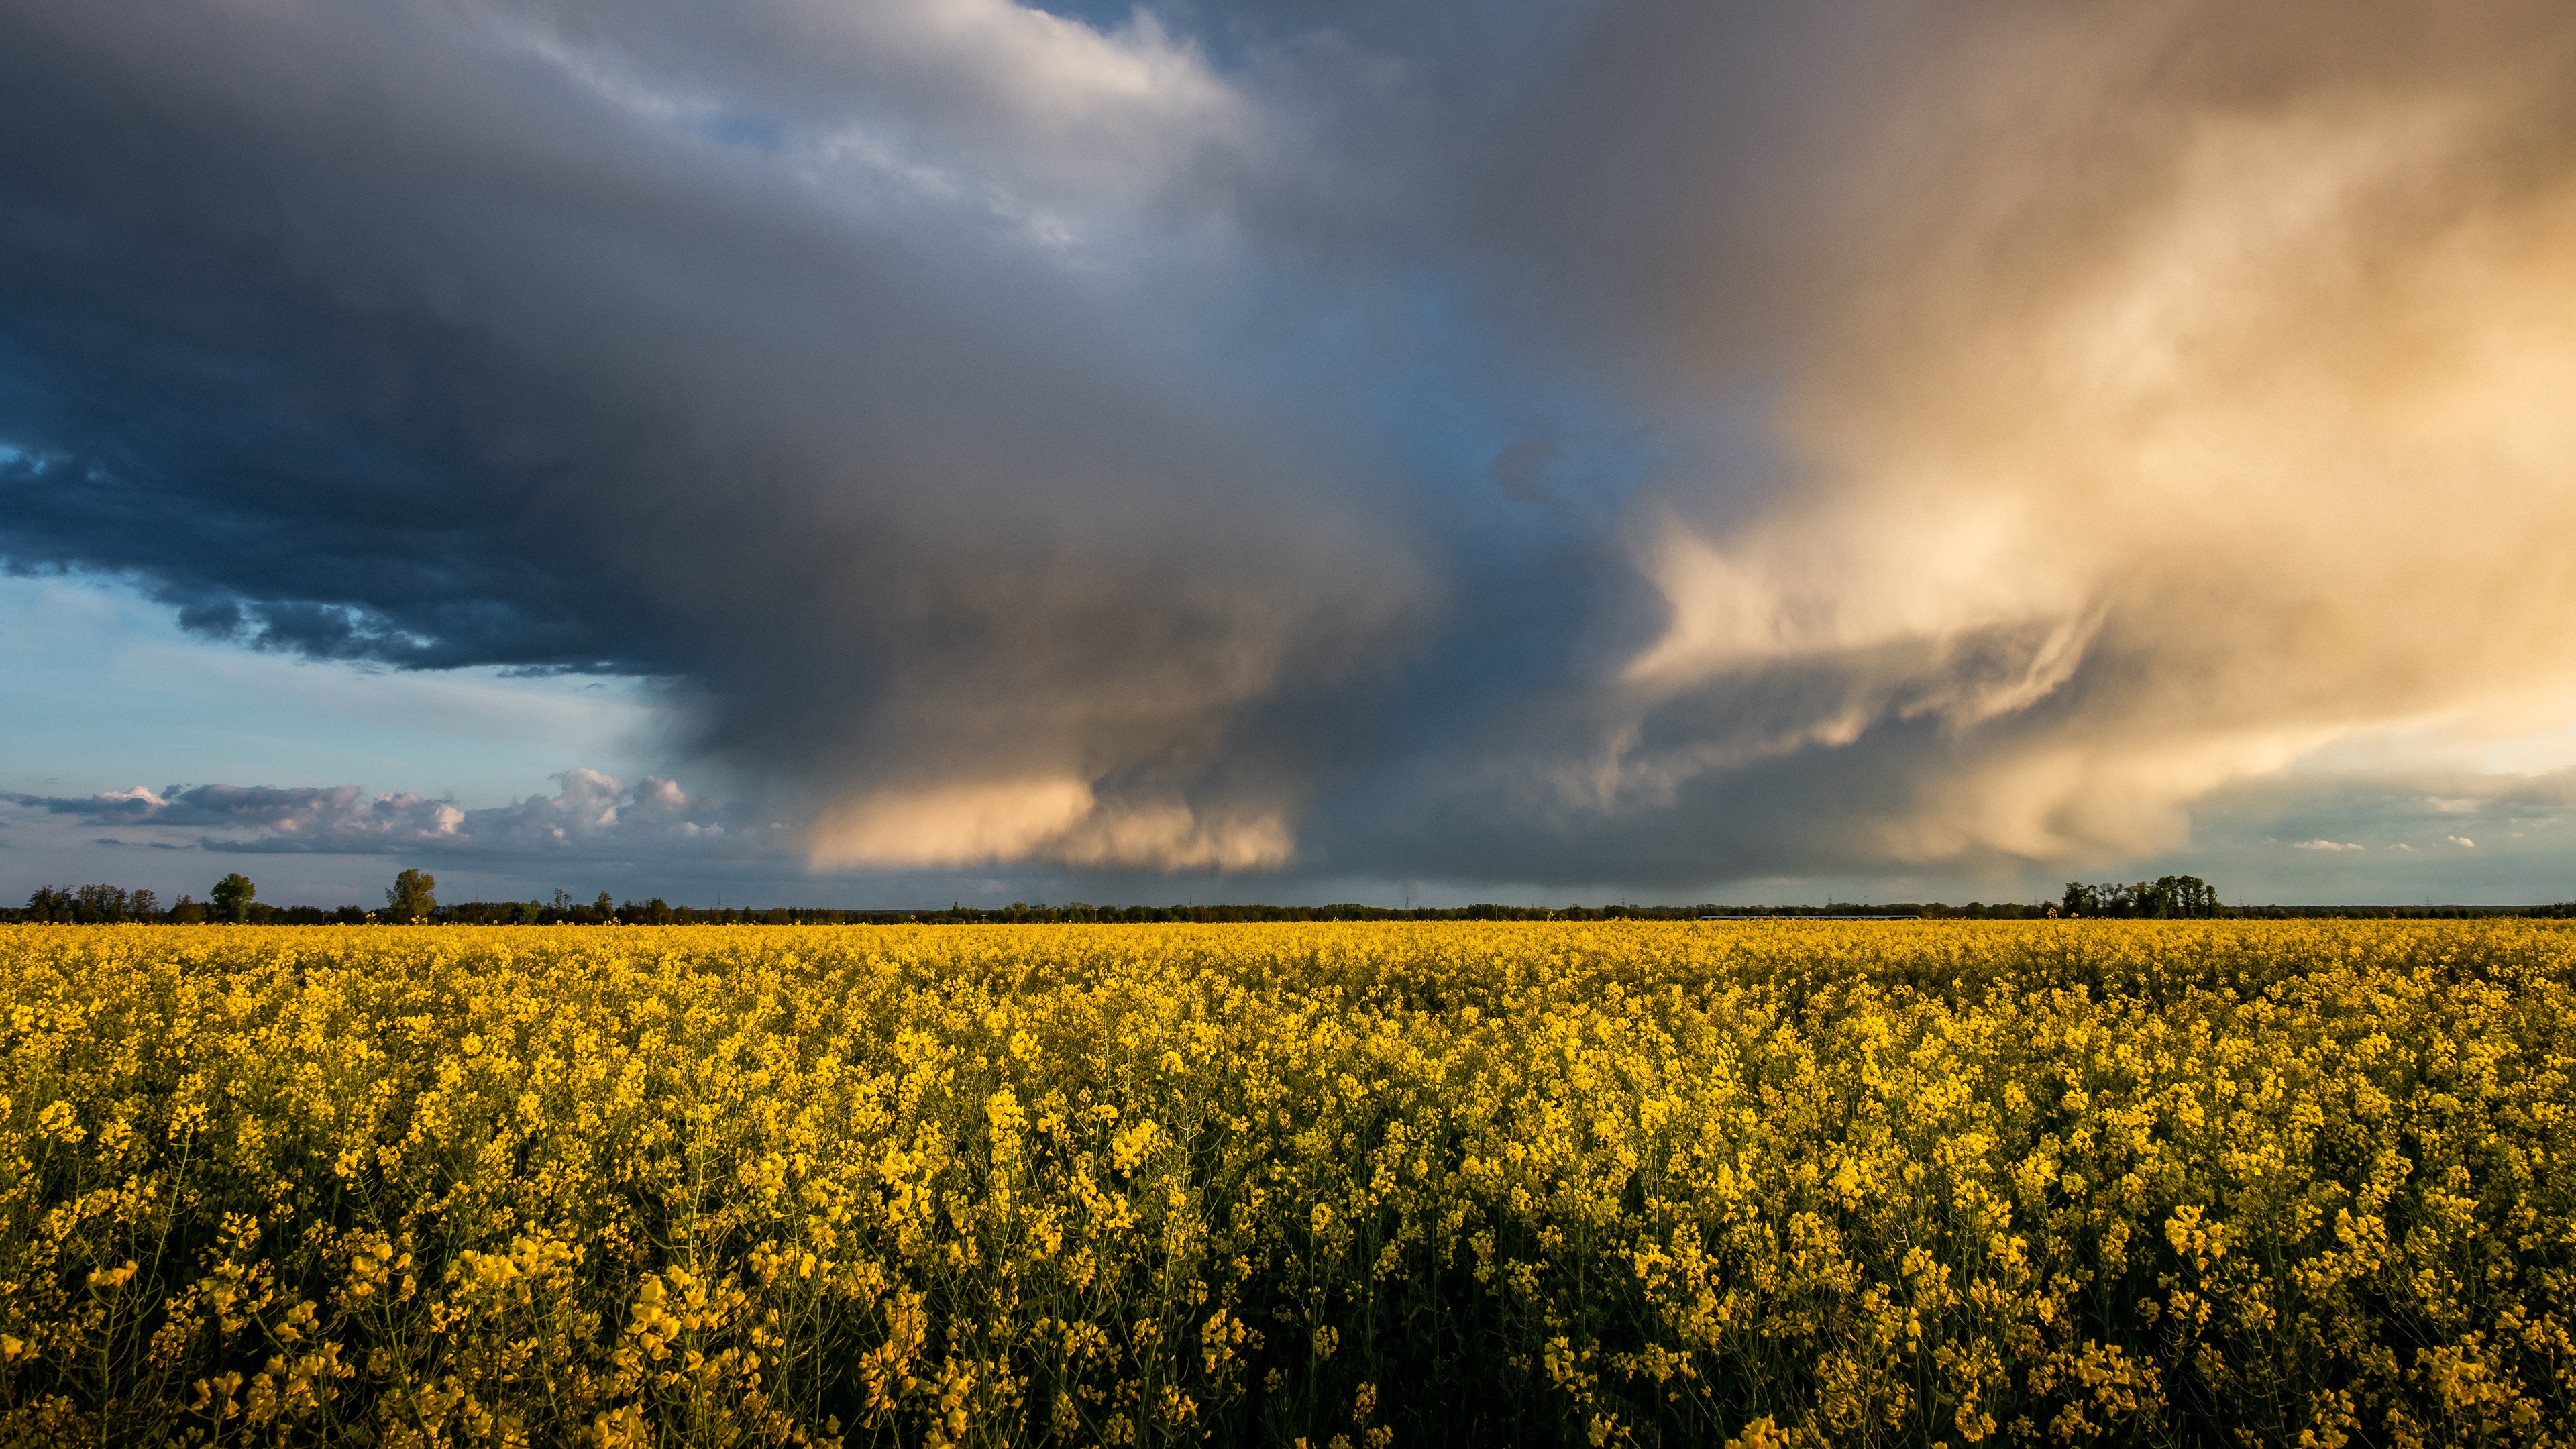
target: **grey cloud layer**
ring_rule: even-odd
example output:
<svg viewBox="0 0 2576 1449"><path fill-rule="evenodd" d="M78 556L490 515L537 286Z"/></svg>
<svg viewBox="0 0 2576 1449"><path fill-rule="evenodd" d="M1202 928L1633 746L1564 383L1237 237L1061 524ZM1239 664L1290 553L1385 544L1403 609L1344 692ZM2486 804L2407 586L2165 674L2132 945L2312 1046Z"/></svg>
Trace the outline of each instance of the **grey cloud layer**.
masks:
<svg viewBox="0 0 2576 1449"><path fill-rule="evenodd" d="M532 796L503 807L472 809L407 793L370 795L357 786L315 787L170 786L159 793L142 787L84 797L7 796L11 803L95 827L141 832L148 843L182 843L225 852L396 854L432 858L448 853L500 858L527 854L745 856L775 852L783 843L776 828L756 821L728 820L720 802L686 795L673 781L648 777L632 787L613 776L578 767L556 777L560 788L552 797Z"/></svg>
<svg viewBox="0 0 2576 1449"><path fill-rule="evenodd" d="M628 672L671 680L682 744L793 811L803 849L828 869L1035 860L1078 871L1297 869L1506 880L1710 881L1744 874L2075 859L2171 845L2193 800L2356 729L2576 698L2568 618L2576 420L2576 24L2557 6L1908 6L1502 6L1426 28L1368 7L1169 8L1090 24L988 0L683 5L59 6L0 0L0 446L0 556L135 577L198 629L324 657ZM192 795L154 811L250 810L279 842L436 840L434 801ZM472 827L493 839L571 827L553 806Z"/></svg>

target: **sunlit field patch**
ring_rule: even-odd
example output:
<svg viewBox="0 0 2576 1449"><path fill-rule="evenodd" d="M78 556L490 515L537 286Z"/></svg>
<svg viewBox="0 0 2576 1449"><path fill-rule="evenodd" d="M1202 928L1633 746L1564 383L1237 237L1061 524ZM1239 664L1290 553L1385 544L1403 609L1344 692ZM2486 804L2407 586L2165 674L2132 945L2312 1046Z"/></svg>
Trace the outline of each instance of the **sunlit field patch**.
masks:
<svg viewBox="0 0 2576 1449"><path fill-rule="evenodd" d="M1836 1444L2566 1444L2576 1413L2576 1132L2569 1127L2576 930L2548 923L1432 925L563 929L7 928L0 1119L0 1442L718 1445L776 1443Z"/></svg>

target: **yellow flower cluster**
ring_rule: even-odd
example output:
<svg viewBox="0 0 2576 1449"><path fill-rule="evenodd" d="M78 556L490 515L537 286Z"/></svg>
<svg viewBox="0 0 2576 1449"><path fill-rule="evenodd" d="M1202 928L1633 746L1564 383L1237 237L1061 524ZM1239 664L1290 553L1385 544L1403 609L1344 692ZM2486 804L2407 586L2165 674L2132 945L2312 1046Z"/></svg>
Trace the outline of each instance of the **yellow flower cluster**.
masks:
<svg viewBox="0 0 2576 1449"><path fill-rule="evenodd" d="M509 929L0 928L0 1443L489 1445L1274 1444L1363 1449L1418 1443L2568 1445L2576 1418L2576 930L2550 923L2080 923Z"/></svg>

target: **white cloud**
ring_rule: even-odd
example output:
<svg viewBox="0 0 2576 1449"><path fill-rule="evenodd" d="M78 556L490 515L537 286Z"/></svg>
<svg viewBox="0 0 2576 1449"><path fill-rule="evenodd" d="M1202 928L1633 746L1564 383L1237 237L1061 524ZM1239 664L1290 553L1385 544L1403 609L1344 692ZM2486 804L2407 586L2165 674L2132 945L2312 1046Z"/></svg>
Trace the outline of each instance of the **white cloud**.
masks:
<svg viewBox="0 0 2576 1449"><path fill-rule="evenodd" d="M2473 848L2475 844L2474 840L2462 836L2452 835L2445 838L2454 844L2466 848Z"/></svg>
<svg viewBox="0 0 2576 1449"><path fill-rule="evenodd" d="M2295 848L2306 850L2338 852L2367 850L2366 846L2356 843L2338 843L2327 839L2319 838L2295 843Z"/></svg>
<svg viewBox="0 0 2576 1449"><path fill-rule="evenodd" d="M1054 245L1125 229L1129 212L1175 181L1204 153L1244 142L1255 120L1250 106L1197 50L1140 9L1127 24L1103 29L1007 0L880 0L860 5L773 0L744 14L619 4L611 16L580 0L501 1L477 6L488 36L551 67L576 86L637 120L699 136L743 135L826 202L866 213L888 202L915 202L988 214L1028 240Z"/></svg>

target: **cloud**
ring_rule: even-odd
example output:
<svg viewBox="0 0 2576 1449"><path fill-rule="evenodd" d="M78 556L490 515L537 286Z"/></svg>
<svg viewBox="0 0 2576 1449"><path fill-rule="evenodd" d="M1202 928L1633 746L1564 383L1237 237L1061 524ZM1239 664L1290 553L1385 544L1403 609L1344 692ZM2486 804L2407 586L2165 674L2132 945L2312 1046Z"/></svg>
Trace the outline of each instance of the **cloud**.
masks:
<svg viewBox="0 0 2576 1449"><path fill-rule="evenodd" d="M1363 488L1299 420L1264 416L1248 379L1199 365L1198 310L1235 255L1224 236L1192 240L1191 176L1236 165L1257 121L1237 91L1147 18L1105 31L991 0L920 0L872 8L776 4L738 21L675 8L399 7L383 12L12 13L7 174L30 225L10 233L0 432L25 453L2 468L12 558L134 574L199 631L320 657L618 671L667 678L685 739L700 756L858 812L876 800L1074 776L1096 803L1063 848L1086 859L1246 858L1245 848L1137 821L1275 814L1306 746L1263 718L1285 697L1308 709L1416 635L1431 594L1423 567L1367 518ZM707 135L727 115L761 115L775 143L748 148Z"/></svg>
<svg viewBox="0 0 2576 1449"><path fill-rule="evenodd" d="M2445 837L2451 843L2466 848L2474 848L2475 840L2455 835Z"/></svg>
<svg viewBox="0 0 2576 1449"><path fill-rule="evenodd" d="M2202 803L2351 737L2427 720L2525 717L2576 689L2570 393L2576 372L2576 19L2551 4L2053 7L1503 6L1434 24L1366 6L1144 8L1097 24L999 0L755 0L729 9L551 0L333 7L0 4L0 560L129 578L205 636L371 666L609 672L656 681L677 752L818 869L952 867L1675 883L1806 872L2011 870L2178 848ZM135 795L79 810L304 849L740 839L746 821L568 775L560 793L489 812L341 789Z"/></svg>
<svg viewBox="0 0 2576 1449"><path fill-rule="evenodd" d="M2366 846L2355 843L2339 843L2321 838L2295 843L2295 849L2336 852L2367 850Z"/></svg>
<svg viewBox="0 0 2576 1449"><path fill-rule="evenodd" d="M1676 460L1642 489L1627 537L1662 617L1590 701L1555 700L1413 810L1479 820L1482 871L1538 874L1574 846L1628 873L1945 866L2115 858L2181 846L2194 802L2233 782L2271 776L2328 742L2413 721L2526 713L2576 682L2576 572L2546 544L2576 522L2576 494L2564 487L2576 282L2550 260L2576 243L2576 147L2562 142L2576 26L2533 7L2431 16L2390 7L2311 12L2289 27L2221 7L2176 3L2113 14L2005 4L1932 22L1892 7L1807 27L1720 7L1617 14L1543 126L1565 164L1527 176L1529 244L1590 289L1535 297L1528 326L1578 342L1672 408L1737 395L1767 410L1769 460ZM1852 104L1765 112L1764 148L1678 156L1653 135L1711 135L1763 91L1681 90L1730 40ZM1645 167L1582 169L1607 156L1655 158Z"/></svg>
<svg viewBox="0 0 2576 1449"><path fill-rule="evenodd" d="M1254 870L1283 864L1291 853L1289 832L1275 814L1241 818L1206 817L1181 804L1104 806L1088 783L1076 777L1009 780L975 786L887 792L853 801L826 814L813 831L811 853L820 868L974 865L1039 855L1081 867Z"/></svg>
<svg viewBox="0 0 2576 1449"><path fill-rule="evenodd" d="M560 788L552 797L532 796L502 807L470 809L408 793L368 794L358 786L312 787L170 786L158 792L141 786L79 798L9 795L10 803L88 824L181 833L200 849L250 853L548 855L772 855L787 845L773 827L738 820L729 826L721 803L685 794L674 781L649 776L634 786L600 772L577 768L555 775ZM166 846L176 842L166 838L122 843Z"/></svg>

